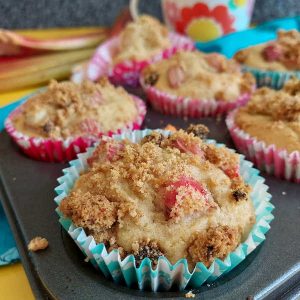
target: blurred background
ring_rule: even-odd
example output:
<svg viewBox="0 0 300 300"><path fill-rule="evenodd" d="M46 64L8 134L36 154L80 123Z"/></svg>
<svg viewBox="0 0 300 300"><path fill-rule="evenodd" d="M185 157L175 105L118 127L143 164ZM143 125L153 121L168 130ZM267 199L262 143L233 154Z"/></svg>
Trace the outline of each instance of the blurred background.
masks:
<svg viewBox="0 0 300 300"><path fill-rule="evenodd" d="M49 1L45 0L0 0L0 27L8 29L25 28L38 28L61 27L111 25L116 17L119 13L122 7L127 7L129 0L123 0L53 0ZM263 22L271 19L300 15L300 0L257 0L255 6L252 22L255 24ZM140 4L141 11L154 14L161 17L160 0L144 1Z"/></svg>

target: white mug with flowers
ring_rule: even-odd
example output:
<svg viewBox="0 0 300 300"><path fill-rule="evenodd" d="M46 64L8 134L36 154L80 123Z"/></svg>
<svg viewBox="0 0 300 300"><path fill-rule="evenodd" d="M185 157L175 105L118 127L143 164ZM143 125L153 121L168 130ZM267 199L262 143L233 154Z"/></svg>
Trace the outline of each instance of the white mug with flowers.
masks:
<svg viewBox="0 0 300 300"><path fill-rule="evenodd" d="M206 42L220 37L229 33L246 29L249 25L251 18L255 0L172 0L161 0L165 23L167 24L170 29L189 36L195 40L201 42ZM134 18L138 16L138 0L130 0L130 9Z"/></svg>

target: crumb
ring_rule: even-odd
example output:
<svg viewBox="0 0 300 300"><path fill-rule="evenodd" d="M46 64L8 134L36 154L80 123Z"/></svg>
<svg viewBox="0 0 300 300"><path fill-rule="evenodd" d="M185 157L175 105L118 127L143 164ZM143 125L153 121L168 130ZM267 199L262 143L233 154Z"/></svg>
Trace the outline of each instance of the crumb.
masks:
<svg viewBox="0 0 300 300"><path fill-rule="evenodd" d="M206 139L208 134L209 134L209 128L202 124L190 124L186 131L187 133L191 133L198 137L202 139Z"/></svg>
<svg viewBox="0 0 300 300"><path fill-rule="evenodd" d="M205 266L209 267L215 258L223 259L227 256L229 252L233 251L238 245L240 243L241 237L240 233L237 228L226 226L222 226L220 225L216 227L209 227L206 233L195 233L191 238L191 242L188 248L188 252L193 262L197 262L201 261Z"/></svg>
<svg viewBox="0 0 300 300"><path fill-rule="evenodd" d="M185 294L185 298L195 298L195 294L191 291L190 291Z"/></svg>
<svg viewBox="0 0 300 300"><path fill-rule="evenodd" d="M47 239L40 237L35 237L29 242L28 246L28 250L31 251L35 252L36 251L43 250L47 248L49 244L47 240Z"/></svg>
<svg viewBox="0 0 300 300"><path fill-rule="evenodd" d="M16 177L13 177L12 180L15 181L16 181Z"/></svg>
<svg viewBox="0 0 300 300"><path fill-rule="evenodd" d="M283 190L282 195L286 195L286 192L284 191Z"/></svg>
<svg viewBox="0 0 300 300"><path fill-rule="evenodd" d="M217 124L221 122L222 118L221 114L220 116L219 114L216 119L216 122Z"/></svg>
<svg viewBox="0 0 300 300"><path fill-rule="evenodd" d="M173 132L177 131L176 127L171 124L167 124L167 126L163 129L166 130Z"/></svg>
<svg viewBox="0 0 300 300"><path fill-rule="evenodd" d="M149 143L153 143L159 146L160 146L163 140L164 140L164 136L160 133L154 131L150 134L146 136L142 139L141 144Z"/></svg>
<svg viewBox="0 0 300 300"><path fill-rule="evenodd" d="M84 260L85 262L89 262L90 258L88 257L87 256Z"/></svg>

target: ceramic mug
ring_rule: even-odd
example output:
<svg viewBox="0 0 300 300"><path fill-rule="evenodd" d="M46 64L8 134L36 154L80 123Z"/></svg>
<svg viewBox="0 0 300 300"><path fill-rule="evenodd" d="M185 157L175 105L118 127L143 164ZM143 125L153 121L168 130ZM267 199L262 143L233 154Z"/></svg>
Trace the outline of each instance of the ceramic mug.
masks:
<svg viewBox="0 0 300 300"><path fill-rule="evenodd" d="M170 29L189 36L196 41L205 42L215 39L232 32L243 30L248 28L251 18L255 1L256 0L172 0L161 0L161 3L165 22ZM139 0L130 0L130 10L133 17L134 18L138 17L138 4Z"/></svg>

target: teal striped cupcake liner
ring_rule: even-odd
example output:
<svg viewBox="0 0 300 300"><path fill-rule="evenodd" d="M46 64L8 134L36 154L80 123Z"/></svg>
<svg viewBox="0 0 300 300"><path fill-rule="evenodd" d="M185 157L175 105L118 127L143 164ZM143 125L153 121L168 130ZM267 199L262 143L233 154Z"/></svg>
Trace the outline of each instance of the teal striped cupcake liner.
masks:
<svg viewBox="0 0 300 300"><path fill-rule="evenodd" d="M243 65L242 68L243 72L251 72L256 79L257 87L267 86L276 89L281 89L287 80L288 81L291 77L295 77L299 79L300 79L300 71L292 71L288 72L278 71L274 71L262 70L255 68Z"/></svg>
<svg viewBox="0 0 300 300"><path fill-rule="evenodd" d="M70 219L64 217L58 207L55 209L59 216L59 221L63 227L71 237L93 266L107 277L110 277L116 283L124 283L129 287L137 287L142 290L163 291L167 291L175 286L180 290L187 288L198 288L205 283L209 283L214 281L224 274L230 271L241 262L259 245L266 239L265 234L270 228L270 223L273 219L272 211L275 207L270 203L271 195L267 192L268 186L264 184L264 178L258 175L259 171L252 167L252 163L244 159L244 156L240 155L240 172L245 181L252 186L251 198L255 207L256 221L247 239L241 244L223 260L215 259L208 269L202 262L197 263L193 271L189 272L187 260L183 258L179 260L174 264L171 264L166 257L160 257L157 265L155 269L152 268L151 259L145 258L137 268L135 264L135 259L133 255L128 255L125 259L121 260L118 250L112 250L109 254L103 243L97 244L92 236L87 235L83 228L75 226ZM95 148L88 148L86 153L78 154L78 159L71 161L69 167L63 170L64 175L57 179L60 185L55 188L57 195L55 201L57 205L67 196L82 172L86 171L88 168L87 160L91 155ZM114 139L119 140L127 139L133 142L138 142L145 136L151 133L151 130L146 130L129 132L113 136ZM157 130L166 136L171 133L168 131ZM212 139L207 141L218 146L222 146L222 144L218 144Z"/></svg>

